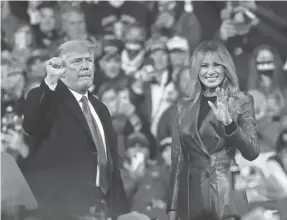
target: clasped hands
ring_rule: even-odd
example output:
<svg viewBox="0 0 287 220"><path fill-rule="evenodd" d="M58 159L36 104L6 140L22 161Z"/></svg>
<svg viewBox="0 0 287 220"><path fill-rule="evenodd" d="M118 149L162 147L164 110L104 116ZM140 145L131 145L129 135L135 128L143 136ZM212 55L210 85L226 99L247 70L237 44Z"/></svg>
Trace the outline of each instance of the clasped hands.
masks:
<svg viewBox="0 0 287 220"><path fill-rule="evenodd" d="M215 91L217 97L216 104L216 105L213 103L209 101L208 102L208 103L217 119L219 121L225 126L226 126L232 123L232 118L229 111L228 106L234 100L231 98L229 98L223 88L221 89L217 87Z"/></svg>

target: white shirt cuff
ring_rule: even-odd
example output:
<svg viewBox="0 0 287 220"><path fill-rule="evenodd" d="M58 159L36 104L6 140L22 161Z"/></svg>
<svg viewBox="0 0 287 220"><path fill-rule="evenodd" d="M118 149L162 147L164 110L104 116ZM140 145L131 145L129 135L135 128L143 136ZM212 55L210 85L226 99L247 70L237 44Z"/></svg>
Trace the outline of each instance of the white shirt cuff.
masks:
<svg viewBox="0 0 287 220"><path fill-rule="evenodd" d="M47 82L46 77L44 80L46 84L49 88L50 90L55 91L57 84L57 83L52 85Z"/></svg>

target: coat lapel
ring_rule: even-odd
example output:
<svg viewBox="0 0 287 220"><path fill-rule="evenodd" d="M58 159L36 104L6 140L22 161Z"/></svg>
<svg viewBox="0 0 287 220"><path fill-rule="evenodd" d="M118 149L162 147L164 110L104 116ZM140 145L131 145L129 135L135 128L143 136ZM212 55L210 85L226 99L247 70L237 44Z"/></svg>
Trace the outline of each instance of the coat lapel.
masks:
<svg viewBox="0 0 287 220"><path fill-rule="evenodd" d="M194 123L193 123L191 128L190 128L193 133L193 138L194 140L200 148L205 154L208 154L208 152L206 148L201 139L200 134L198 130L198 118L200 109L201 101L201 95L196 102L194 104L193 109L194 107L194 111L193 115L195 116L194 119Z"/></svg>
<svg viewBox="0 0 287 220"><path fill-rule="evenodd" d="M60 88L62 90L62 94L65 96L64 101L66 105L69 109L70 111L78 121L79 123L85 131L85 132L92 143L94 144L93 138L85 117L79 104L73 95L69 90L64 84L65 83L59 82L61 83Z"/></svg>

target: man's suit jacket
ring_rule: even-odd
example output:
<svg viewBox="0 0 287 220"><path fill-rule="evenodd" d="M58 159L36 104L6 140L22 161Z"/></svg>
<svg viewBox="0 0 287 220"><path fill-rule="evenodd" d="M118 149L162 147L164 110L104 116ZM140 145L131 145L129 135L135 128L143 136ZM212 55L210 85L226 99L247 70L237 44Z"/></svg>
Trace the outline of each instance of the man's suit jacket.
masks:
<svg viewBox="0 0 287 220"><path fill-rule="evenodd" d="M59 81L55 91L51 91L47 85L43 82L41 86L30 91L26 99L23 126L25 131L33 138L35 143L27 160L22 166L22 170L39 204L39 214L49 219L71 219L75 216L88 214L89 208L95 203L95 185L97 165L96 147L94 143L87 123L80 106L75 98L63 82ZM89 93L89 99L97 113L102 123L104 129L108 159L109 175L109 189L107 195L108 199L109 215L115 217L123 213L128 213L127 200L119 170L117 154L117 144L115 135L108 110L105 105Z"/></svg>

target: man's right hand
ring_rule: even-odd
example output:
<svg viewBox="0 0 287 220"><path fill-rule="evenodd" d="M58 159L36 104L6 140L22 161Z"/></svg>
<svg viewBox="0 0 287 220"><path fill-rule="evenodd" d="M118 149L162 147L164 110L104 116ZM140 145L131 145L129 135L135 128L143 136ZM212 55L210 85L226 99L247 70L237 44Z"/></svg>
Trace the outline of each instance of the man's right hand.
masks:
<svg viewBox="0 0 287 220"><path fill-rule="evenodd" d="M166 214L168 215L168 220L178 220L177 213L176 211L170 211Z"/></svg>
<svg viewBox="0 0 287 220"><path fill-rule="evenodd" d="M53 85L57 84L58 80L65 74L66 70L66 69L64 66L64 61L62 58L58 57L54 57L45 62L47 75L46 76L45 80L49 85Z"/></svg>

